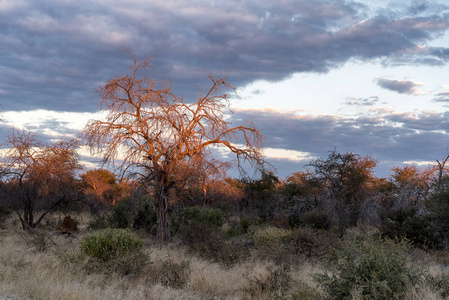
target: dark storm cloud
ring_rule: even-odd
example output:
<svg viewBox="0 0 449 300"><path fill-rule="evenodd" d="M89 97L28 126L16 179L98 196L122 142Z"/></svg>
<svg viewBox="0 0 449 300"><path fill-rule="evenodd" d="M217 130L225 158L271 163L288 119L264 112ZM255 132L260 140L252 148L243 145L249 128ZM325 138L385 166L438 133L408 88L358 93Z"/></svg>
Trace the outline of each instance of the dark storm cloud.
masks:
<svg viewBox="0 0 449 300"><path fill-rule="evenodd" d="M245 119L252 117L256 127L262 130L262 134L266 136L264 147L282 148L310 153L313 156L327 157L327 152L335 147L340 152L353 152L362 155L371 155L380 162L378 172L384 176L390 173L389 169L406 161L434 161L444 155L449 145L449 113L422 113L418 114L408 113L400 114L378 111L371 116L345 117L329 115L325 116L298 115L270 110L259 111L255 110L241 110L236 112L238 118ZM303 165L307 162L296 162L297 166ZM275 165L283 166L284 162L280 163L274 162ZM283 172L282 176L287 176Z"/></svg>
<svg viewBox="0 0 449 300"><path fill-rule="evenodd" d="M425 46L428 42L442 35L449 27L449 11L447 7L426 2L408 7L373 11L366 5L353 1L320 1L304 0L275 2L266 0L242 1L122 1L0 1L0 101L6 110L50 109L65 111L94 111L97 101L94 89L109 78L123 72L131 61L119 47L125 46L138 56L152 55L157 78L172 80L177 93L188 98L197 96L196 84L208 86L202 68L217 73L228 73L231 84L241 86L258 79L280 80L298 72L324 72L340 66L351 59L381 59L387 64L445 64L449 57L449 49Z"/></svg>
<svg viewBox="0 0 449 300"><path fill-rule="evenodd" d="M392 80L381 78L375 79L380 87L402 94L406 94L417 95L421 93L421 92L417 87L421 85L421 84L408 80Z"/></svg>

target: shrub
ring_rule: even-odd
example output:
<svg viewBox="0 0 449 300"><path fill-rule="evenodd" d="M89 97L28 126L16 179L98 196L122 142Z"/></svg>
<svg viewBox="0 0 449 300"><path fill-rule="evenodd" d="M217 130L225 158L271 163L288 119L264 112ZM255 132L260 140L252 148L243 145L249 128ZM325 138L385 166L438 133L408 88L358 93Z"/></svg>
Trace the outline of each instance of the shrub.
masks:
<svg viewBox="0 0 449 300"><path fill-rule="evenodd" d="M271 224L276 227L285 228L287 229L291 227L290 225L289 218L283 213L279 213L271 220Z"/></svg>
<svg viewBox="0 0 449 300"><path fill-rule="evenodd" d="M187 207L181 210L178 214L178 219L181 224L189 224L193 222L205 224L218 228L222 226L225 220L225 216L223 212L219 209L203 207L195 206L191 207Z"/></svg>
<svg viewBox="0 0 449 300"><path fill-rule="evenodd" d="M106 261L101 260L97 259L91 259L87 261L84 261L84 267L86 271L94 273L98 273L109 274L113 272L117 273L121 275L135 275L143 272L146 270L146 266L150 263L149 258L143 251L139 250L135 251L131 251L115 257Z"/></svg>
<svg viewBox="0 0 449 300"><path fill-rule="evenodd" d="M291 296L291 300L324 300L325 298L315 289L309 286L305 283L301 281L296 283L295 291L293 292Z"/></svg>
<svg viewBox="0 0 449 300"><path fill-rule="evenodd" d="M111 213L109 220L110 225L115 228L126 228L130 227L132 219L132 213L130 205L127 200L121 200L123 201L119 201L114 207L113 205Z"/></svg>
<svg viewBox="0 0 449 300"><path fill-rule="evenodd" d="M133 220L133 227L137 229L145 229L150 232L157 223L157 215L154 202L152 201L142 201L140 204L136 214Z"/></svg>
<svg viewBox="0 0 449 300"><path fill-rule="evenodd" d="M449 277L443 273L440 273L439 275L433 276L429 274L426 274L425 278L427 283L431 288L434 292L438 292L443 299L448 299L449 297Z"/></svg>
<svg viewBox="0 0 449 300"><path fill-rule="evenodd" d="M77 231L78 221L74 219L69 215L66 216L65 216L61 224L59 225L59 229L65 232L70 231Z"/></svg>
<svg viewBox="0 0 449 300"><path fill-rule="evenodd" d="M390 240L382 240L378 237L374 237L359 235L351 235L345 244L345 247L335 253L335 259L330 265L327 271L323 273L314 275L314 279L323 289L328 295L330 299L344 299L352 297L359 299L402 299L409 288L418 283L421 277L415 270L408 266L407 250L405 244L396 244Z"/></svg>
<svg viewBox="0 0 449 300"><path fill-rule="evenodd" d="M320 229L327 230L331 228L332 224L332 220L330 216L327 212L314 210L315 211L310 211L303 213L302 218L304 225L309 226L316 229Z"/></svg>
<svg viewBox="0 0 449 300"><path fill-rule="evenodd" d="M184 287L188 283L190 274L190 261L183 261L180 263L173 263L169 261L165 261L160 267L153 270L155 276L156 281L161 283L162 285L169 286L176 289L180 289Z"/></svg>
<svg viewBox="0 0 449 300"><path fill-rule="evenodd" d="M242 233L247 233L250 226L250 222L245 218L242 218L240 221L240 229Z"/></svg>
<svg viewBox="0 0 449 300"><path fill-rule="evenodd" d="M143 248L144 242L139 238L132 235L128 230L122 229L105 229L96 233L88 235L82 240L81 247L82 251L89 257L106 261L123 255L131 252L140 250Z"/></svg>
<svg viewBox="0 0 449 300"><path fill-rule="evenodd" d="M226 239L225 233L218 229L212 227L208 224L195 222L192 222L187 225L185 224L181 225L177 236L189 249L191 251L207 259L225 264L226 265L232 265L238 261L247 254L247 249L243 247L243 246Z"/></svg>
<svg viewBox="0 0 449 300"><path fill-rule="evenodd" d="M275 227L268 227L266 228L257 230L254 234L254 238L255 246L258 247L270 247L275 246L280 244L283 238L287 237L291 232L291 231Z"/></svg>
<svg viewBox="0 0 449 300"><path fill-rule="evenodd" d="M249 229L251 228L251 225L247 218L243 218L237 223L236 223L225 231L228 237L235 237L244 234L249 233Z"/></svg>
<svg viewBox="0 0 449 300"><path fill-rule="evenodd" d="M321 231L311 228L299 228L292 231L292 233L284 238L284 242L288 248L290 253L294 255L302 255L308 258L324 258L334 250L340 248L340 241L337 235L331 232Z"/></svg>
<svg viewBox="0 0 449 300"><path fill-rule="evenodd" d="M91 229L95 230L104 229L109 227L109 222L107 218L103 216L99 216L101 217L98 217L89 223L88 228Z"/></svg>
<svg viewBox="0 0 449 300"><path fill-rule="evenodd" d="M251 294L252 298L259 299L263 299L263 295L269 296L269 299L287 299L287 292L290 288L292 283L292 278L290 274L290 267L286 263L281 266L277 267L268 267L268 275L264 278L259 278L255 275L253 279L250 279L250 287L248 292Z"/></svg>
<svg viewBox="0 0 449 300"><path fill-rule="evenodd" d="M381 216L382 220L380 230L383 236L394 239L407 239L414 245L424 249L437 249L442 247L442 238L437 229L428 215L419 215L416 208L402 208L385 213Z"/></svg>

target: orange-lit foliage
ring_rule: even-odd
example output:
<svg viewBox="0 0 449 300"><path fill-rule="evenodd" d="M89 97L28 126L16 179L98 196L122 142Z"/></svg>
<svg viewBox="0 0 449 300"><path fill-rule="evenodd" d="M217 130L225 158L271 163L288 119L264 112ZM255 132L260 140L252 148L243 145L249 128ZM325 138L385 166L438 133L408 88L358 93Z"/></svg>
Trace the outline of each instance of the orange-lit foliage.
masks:
<svg viewBox="0 0 449 300"><path fill-rule="evenodd" d="M317 195L321 193L323 188L321 182L315 177L313 173L310 169L306 169L305 171L301 171L293 173L287 177L285 182L282 188L285 195L289 198L313 195Z"/></svg>
<svg viewBox="0 0 449 300"><path fill-rule="evenodd" d="M118 199L126 195L127 191L126 183L119 183L117 182L115 174L107 170L103 169L95 169L93 170L89 170L81 175L81 184L83 189L86 196L97 204L97 205L101 203L108 205L114 205Z"/></svg>
<svg viewBox="0 0 449 300"><path fill-rule="evenodd" d="M427 198L433 182L433 176L436 170L435 168L429 167L420 172L415 165L408 166L396 167L392 168L393 173L390 177L390 180L394 186L398 196L408 200L408 202L412 202L416 204L421 201L425 201Z"/></svg>
<svg viewBox="0 0 449 300"><path fill-rule="evenodd" d="M244 184L236 179L230 178L226 178L223 180L212 180L207 183L207 187L209 191L209 195L211 199L224 201L237 202L242 200L244 196Z"/></svg>
<svg viewBox="0 0 449 300"><path fill-rule="evenodd" d="M195 102L186 102L174 95L170 82L151 79L148 74L151 69L150 59L138 60L130 54L133 61L128 74L110 79L98 91L102 98L99 104L100 109L104 111L106 116L104 120L90 120L84 131L85 138L92 150L102 153L106 162L119 157L122 161L122 170L132 171L152 186L157 203L158 228L157 235L162 241L170 240L170 234L172 206L170 202L171 191L181 182L186 181L191 170L200 165L206 166L210 161L210 146L222 146L242 159L258 164L263 163L261 156L262 136L250 121L234 127L227 121L230 110L228 95L223 92L232 88L224 77L216 77L208 72L208 76L211 81L211 87L204 91L199 88L199 99ZM189 172L180 172L180 170L188 170Z"/></svg>
<svg viewBox="0 0 449 300"><path fill-rule="evenodd" d="M13 129L3 146L8 150L2 158L1 171L2 179L6 183L10 205L14 208L23 228L35 228L48 213L57 207L70 201L76 197L76 189L75 172L80 169L76 151L77 145L76 141L63 141L52 144L46 144L39 141L37 136L29 132ZM35 213L39 210L44 211L36 221Z"/></svg>

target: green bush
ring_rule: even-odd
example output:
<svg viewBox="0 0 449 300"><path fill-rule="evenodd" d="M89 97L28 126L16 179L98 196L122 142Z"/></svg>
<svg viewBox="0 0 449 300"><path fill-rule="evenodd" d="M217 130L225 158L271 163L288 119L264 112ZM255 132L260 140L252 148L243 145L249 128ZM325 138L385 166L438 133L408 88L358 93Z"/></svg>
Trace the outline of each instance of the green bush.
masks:
<svg viewBox="0 0 449 300"><path fill-rule="evenodd" d="M137 229L145 229L150 232L157 224L157 215L155 205L153 201L142 201L140 204L136 214L133 220L133 227Z"/></svg>
<svg viewBox="0 0 449 300"><path fill-rule="evenodd" d="M382 235L389 238L401 240L405 238L411 242L415 246L425 249L437 249L442 247L442 237L439 232L438 228L435 227L429 215L420 215L417 210L418 209L411 207L413 208L402 208L384 213L381 217L381 221L380 230Z"/></svg>
<svg viewBox="0 0 449 300"><path fill-rule="evenodd" d="M96 230L108 228L110 226L109 221L106 217L102 216L99 217L89 223L88 228L91 229Z"/></svg>
<svg viewBox="0 0 449 300"><path fill-rule="evenodd" d="M261 229L257 230L254 234L254 238L255 246L258 247L267 247L267 248L279 245L284 238L291 234L291 231L275 227L268 227Z"/></svg>
<svg viewBox="0 0 449 300"><path fill-rule="evenodd" d="M226 234L221 230L213 227L205 223L192 222L189 224L181 224L177 237L182 241L182 243L188 247L190 251L212 261L223 263L225 265L231 265L239 261L239 260L247 255L247 249L241 245L233 242L234 241L226 239Z"/></svg>
<svg viewBox="0 0 449 300"><path fill-rule="evenodd" d="M308 258L313 258L322 259L329 255L333 251L340 248L340 240L337 234L328 231L324 231L305 227L307 228L298 228L292 231L292 233L283 239L285 246L289 249L290 254L298 256L304 256Z"/></svg>
<svg viewBox="0 0 449 300"><path fill-rule="evenodd" d="M403 244L396 244L390 240L382 240L378 237L372 237L359 234L354 234L349 236L343 249L336 252L335 259L324 273L314 275L314 279L323 289L328 295L330 299L347 299L351 298L362 299L402 299L409 288L419 283L421 277L416 270L412 269L408 264L407 247Z"/></svg>
<svg viewBox="0 0 449 300"><path fill-rule="evenodd" d="M116 204L116 205L112 207L111 214L109 220L111 227L118 228L129 228L131 224L132 220L132 212L129 201L124 200L120 201Z"/></svg>
<svg viewBox="0 0 449 300"><path fill-rule="evenodd" d="M247 233L250 226L250 222L245 218L242 218L240 221L240 229L242 233Z"/></svg>
<svg viewBox="0 0 449 300"><path fill-rule="evenodd" d="M226 218L224 213L219 209L205 207L194 206L188 207L181 209L178 213L173 214L172 219L172 226L171 231L172 235L176 234L179 231L180 227L184 227L184 225L188 225L192 223L199 223L204 224L210 226L214 228L218 228L222 226Z"/></svg>
<svg viewBox="0 0 449 300"><path fill-rule="evenodd" d="M315 211L310 211L303 213L302 218L303 224L307 226L309 226L316 229L320 229L327 230L331 228L332 224L332 220L330 216L327 212L323 211L317 211L313 210Z"/></svg>
<svg viewBox="0 0 449 300"><path fill-rule="evenodd" d="M250 222L245 218L242 218L239 222L230 227L230 228L226 230L226 232L229 237L235 237L244 234L249 233L249 230L251 226Z"/></svg>
<svg viewBox="0 0 449 300"><path fill-rule="evenodd" d="M130 252L141 250L145 242L139 238L132 235L129 230L121 229L105 229L98 232L86 236L81 243L81 249L87 256L104 261L119 257Z"/></svg>

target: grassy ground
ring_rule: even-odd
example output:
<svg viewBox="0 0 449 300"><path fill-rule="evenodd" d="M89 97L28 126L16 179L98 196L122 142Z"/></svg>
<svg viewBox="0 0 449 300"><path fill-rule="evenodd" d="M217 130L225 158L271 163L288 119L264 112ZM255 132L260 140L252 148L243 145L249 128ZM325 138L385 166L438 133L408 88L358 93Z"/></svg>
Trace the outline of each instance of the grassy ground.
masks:
<svg viewBox="0 0 449 300"><path fill-rule="evenodd" d="M296 261L289 265L279 265L266 258L262 258L255 249L243 260L228 266L208 260L190 252L181 244L162 245L147 235L137 232L145 241L145 255L132 258L125 264L94 264L81 254L80 243L84 236L90 232L82 226L71 238L60 234L54 225L58 220L48 220L47 225L32 232L25 232L10 219L0 232L0 297L9 297L13 299L325 299L310 275L324 270L324 261L317 259ZM419 254L420 258L415 260L433 272L438 273L447 260L447 252L441 252L433 256ZM442 299L425 285L419 290L414 289L407 292L406 299ZM83 220L83 216L78 216L77 220Z"/></svg>

